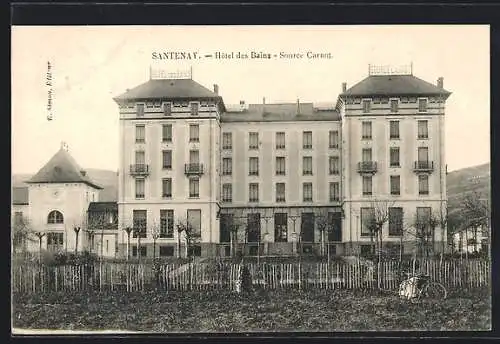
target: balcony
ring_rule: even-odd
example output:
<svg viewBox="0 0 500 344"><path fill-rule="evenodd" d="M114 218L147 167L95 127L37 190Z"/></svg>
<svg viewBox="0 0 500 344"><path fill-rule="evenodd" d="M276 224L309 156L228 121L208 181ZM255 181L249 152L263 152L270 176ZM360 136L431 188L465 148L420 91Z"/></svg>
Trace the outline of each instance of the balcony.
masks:
<svg viewBox="0 0 500 344"><path fill-rule="evenodd" d="M361 174L375 174L377 171L377 162L373 161L363 161L358 163L357 171Z"/></svg>
<svg viewBox="0 0 500 344"><path fill-rule="evenodd" d="M415 161L414 164L414 169L413 169L415 173L432 173L434 170L434 166L433 161Z"/></svg>
<svg viewBox="0 0 500 344"><path fill-rule="evenodd" d="M185 164L185 174L188 175L202 175L204 172L203 164L197 163L189 163Z"/></svg>
<svg viewBox="0 0 500 344"><path fill-rule="evenodd" d="M150 172L149 169L149 165L147 164L133 164L131 165L130 166L130 174L133 176L148 176Z"/></svg>

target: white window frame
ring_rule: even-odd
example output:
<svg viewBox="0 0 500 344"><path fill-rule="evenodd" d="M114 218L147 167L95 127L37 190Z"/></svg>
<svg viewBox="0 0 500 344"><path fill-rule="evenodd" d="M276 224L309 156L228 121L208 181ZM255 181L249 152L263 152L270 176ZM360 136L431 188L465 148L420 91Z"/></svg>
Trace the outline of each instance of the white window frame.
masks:
<svg viewBox="0 0 500 344"><path fill-rule="evenodd" d="M372 112L373 99L371 98L363 98L361 99L362 113L365 114L371 114ZM370 103L369 110L370 110L369 112L365 112L364 103L365 101L369 101Z"/></svg>
<svg viewBox="0 0 500 344"><path fill-rule="evenodd" d="M395 113L399 113L399 111L400 99L398 98L389 98L389 112L393 114ZM397 103L397 111L393 112L392 109L392 101L396 101Z"/></svg>
<svg viewBox="0 0 500 344"><path fill-rule="evenodd" d="M141 117L141 118L145 116L146 112L146 103L144 102L137 102L135 103L136 117ZM138 111L139 105L143 105L143 114L141 115L139 115Z"/></svg>

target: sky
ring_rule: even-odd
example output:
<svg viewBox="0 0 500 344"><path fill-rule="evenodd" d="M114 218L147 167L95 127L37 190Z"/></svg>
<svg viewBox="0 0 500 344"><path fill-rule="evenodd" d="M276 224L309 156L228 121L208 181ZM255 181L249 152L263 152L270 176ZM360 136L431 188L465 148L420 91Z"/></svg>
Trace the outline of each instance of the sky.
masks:
<svg viewBox="0 0 500 344"><path fill-rule="evenodd" d="M11 125L12 173L35 173L56 153L63 140L67 144L69 151L81 167L118 170L118 126L119 118L118 107L112 98L148 80L151 67L173 72L192 69L193 79L211 90L216 83L226 104L238 104L242 99L248 103L275 102L336 102L343 81L350 87L367 77L369 65L413 65L413 75L435 84L439 77L444 77L444 88L452 92L446 104L445 131L446 157L449 171L490 162L490 79L489 26L481 25L393 26L102 26L12 27L12 108ZM332 58L309 59L305 56L298 59L226 59L202 58L194 60L152 60L152 54L173 51L203 55L219 52L263 53L331 53ZM51 91L52 120L47 120L49 91ZM48 62L50 66L50 85L47 85Z"/></svg>

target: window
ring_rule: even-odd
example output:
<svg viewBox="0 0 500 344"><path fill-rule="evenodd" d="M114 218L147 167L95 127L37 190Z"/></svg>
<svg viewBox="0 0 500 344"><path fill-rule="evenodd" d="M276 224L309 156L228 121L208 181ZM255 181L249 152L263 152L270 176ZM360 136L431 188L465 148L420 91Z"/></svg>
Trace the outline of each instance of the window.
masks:
<svg viewBox="0 0 500 344"><path fill-rule="evenodd" d="M162 168L165 169L172 169L172 151L170 150L163 150L162 153Z"/></svg>
<svg viewBox="0 0 500 344"><path fill-rule="evenodd" d="M276 175L284 175L286 174L285 157L276 157Z"/></svg>
<svg viewBox="0 0 500 344"><path fill-rule="evenodd" d="M370 148L363 148L362 151L362 161L365 162L371 162L372 160L372 149Z"/></svg>
<svg viewBox="0 0 500 344"><path fill-rule="evenodd" d="M194 178L190 178L189 181L189 197L192 198L198 198L199 196L199 179Z"/></svg>
<svg viewBox="0 0 500 344"><path fill-rule="evenodd" d="M257 183L250 183L249 186L249 202L258 202L259 200L259 184Z"/></svg>
<svg viewBox="0 0 500 344"><path fill-rule="evenodd" d="M390 121L390 139L398 139L400 138L399 121Z"/></svg>
<svg viewBox="0 0 500 344"><path fill-rule="evenodd" d="M304 131L303 134L303 149L312 149L312 132L310 131Z"/></svg>
<svg viewBox="0 0 500 344"><path fill-rule="evenodd" d="M400 177L399 175L397 176L390 176L390 191L391 195L400 195Z"/></svg>
<svg viewBox="0 0 500 344"><path fill-rule="evenodd" d="M137 103L136 106L137 112L137 116L140 117L144 116L144 114L145 104L143 103Z"/></svg>
<svg viewBox="0 0 500 344"><path fill-rule="evenodd" d="M190 137L189 141L192 142L199 142L199 125L197 124L190 124L189 129L189 133Z"/></svg>
<svg viewBox="0 0 500 344"><path fill-rule="evenodd" d="M63 249L64 241L64 233L56 232L50 232L48 233L47 234L47 249L50 251L58 251Z"/></svg>
<svg viewBox="0 0 500 344"><path fill-rule="evenodd" d="M423 98L420 98L418 101L418 106L419 112L427 112L427 99Z"/></svg>
<svg viewBox="0 0 500 344"><path fill-rule="evenodd" d="M160 212L160 238L173 238L174 234L174 210L169 209L165 210L166 209L161 209Z"/></svg>
<svg viewBox="0 0 500 344"><path fill-rule="evenodd" d="M232 149L232 133L230 132L224 132L223 135L223 144L222 142L223 147L221 148L225 149L230 150Z"/></svg>
<svg viewBox="0 0 500 344"><path fill-rule="evenodd" d="M418 162L422 162L425 163L429 161L429 158L428 147L418 147ZM423 163L422 165L424 165Z"/></svg>
<svg viewBox="0 0 500 344"><path fill-rule="evenodd" d="M427 139L428 137L428 121L426 120L418 120L418 139Z"/></svg>
<svg viewBox="0 0 500 344"><path fill-rule="evenodd" d="M51 211L48 216L48 221L46 221L50 224L60 224L64 223L64 221L62 213L56 210L52 211Z"/></svg>
<svg viewBox="0 0 500 344"><path fill-rule="evenodd" d="M174 246L166 246L162 245L161 247L160 245L160 256L164 256L162 257L169 256L174 256Z"/></svg>
<svg viewBox="0 0 500 344"><path fill-rule="evenodd" d="M363 121L365 122L362 122L362 139L372 139L372 122L367 121Z"/></svg>
<svg viewBox="0 0 500 344"><path fill-rule="evenodd" d="M397 207L390 207L389 210L389 235L398 236L402 234L403 230L402 225L403 227L403 208Z"/></svg>
<svg viewBox="0 0 500 344"><path fill-rule="evenodd" d="M418 176L419 190L419 195L428 195L429 193L429 176L425 174L422 174Z"/></svg>
<svg viewBox="0 0 500 344"><path fill-rule="evenodd" d="M188 226L192 229L194 236L199 237L201 237L201 210L199 209L188 209L187 212L187 220Z"/></svg>
<svg viewBox="0 0 500 344"><path fill-rule="evenodd" d="M285 149L285 133L283 132L277 132L276 135L276 149Z"/></svg>
<svg viewBox="0 0 500 344"><path fill-rule="evenodd" d="M253 175L258 176L259 174L259 158L257 157L250 157L249 160L249 175Z"/></svg>
<svg viewBox="0 0 500 344"><path fill-rule="evenodd" d="M287 217L287 213L275 213L274 216L274 224L275 238L275 242L287 242L288 227L287 225L288 221Z"/></svg>
<svg viewBox="0 0 500 344"><path fill-rule="evenodd" d="M133 237L136 238L139 233L141 238L146 238L147 234L146 232L147 226L147 211L145 210L133 210Z"/></svg>
<svg viewBox="0 0 500 344"><path fill-rule="evenodd" d="M365 195L372 195L372 176L363 176L362 183L362 194Z"/></svg>
<svg viewBox="0 0 500 344"><path fill-rule="evenodd" d="M390 147L390 167L400 167L400 148L398 147Z"/></svg>
<svg viewBox="0 0 500 344"><path fill-rule="evenodd" d="M336 157L331 156L330 158L329 156L329 174L331 175L335 175L339 174L339 157L335 156Z"/></svg>
<svg viewBox="0 0 500 344"><path fill-rule="evenodd" d="M201 246L199 245L193 245L189 247L188 252L188 256L191 257L200 257L201 255Z"/></svg>
<svg viewBox="0 0 500 344"><path fill-rule="evenodd" d="M163 179L162 180L162 197L165 198L171 198L172 196L172 178L165 178Z"/></svg>
<svg viewBox="0 0 500 344"><path fill-rule="evenodd" d="M285 202L286 198L285 193L285 183L276 183L276 202Z"/></svg>
<svg viewBox="0 0 500 344"><path fill-rule="evenodd" d="M232 158L223 158L223 175L231 175L232 173Z"/></svg>
<svg viewBox="0 0 500 344"><path fill-rule="evenodd" d="M18 226L22 224L23 222L23 212L16 211L14 215L14 224Z"/></svg>
<svg viewBox="0 0 500 344"><path fill-rule="evenodd" d="M224 202L228 202L228 203L232 202L232 184L228 183L224 183L222 187L222 201Z"/></svg>
<svg viewBox="0 0 500 344"><path fill-rule="evenodd" d="M162 129L162 141L165 142L172 142L172 124L163 124Z"/></svg>
<svg viewBox="0 0 500 344"><path fill-rule="evenodd" d="M168 102L165 102L163 105L163 111L165 116L170 116L171 114L172 107L172 103Z"/></svg>
<svg viewBox="0 0 500 344"><path fill-rule="evenodd" d="M189 155L189 160L190 164L195 165L199 164L199 150L190 150Z"/></svg>
<svg viewBox="0 0 500 344"><path fill-rule="evenodd" d="M306 202L312 202L313 200L313 196L312 183L308 182L309 183L303 183L303 201Z"/></svg>
<svg viewBox="0 0 500 344"><path fill-rule="evenodd" d="M312 157L303 157L303 175L311 175L313 174L312 163Z"/></svg>
<svg viewBox="0 0 500 344"><path fill-rule="evenodd" d="M338 148L339 142L339 133L336 129L335 131L329 131L329 148Z"/></svg>
<svg viewBox="0 0 500 344"><path fill-rule="evenodd" d="M399 104L398 99L391 99L390 102L390 108L392 113L394 113L398 112L398 106Z"/></svg>
<svg viewBox="0 0 500 344"><path fill-rule="evenodd" d="M259 147L259 134L256 132L250 132L249 135L249 149L258 149Z"/></svg>
<svg viewBox="0 0 500 344"><path fill-rule="evenodd" d="M141 178L137 178L135 181L135 198L138 199L143 199L145 196L145 180Z"/></svg>
<svg viewBox="0 0 500 344"><path fill-rule="evenodd" d="M432 210L431 207L417 207L416 212L416 228L420 235L424 234L426 231L430 229L430 222Z"/></svg>
<svg viewBox="0 0 500 344"><path fill-rule="evenodd" d="M370 236L372 231L373 226L375 221L375 209L373 208L361 208L361 236Z"/></svg>
<svg viewBox="0 0 500 344"><path fill-rule="evenodd" d="M363 99L362 103L363 107L363 113L370 113L371 109L371 100L369 99Z"/></svg>
<svg viewBox="0 0 500 344"><path fill-rule="evenodd" d="M106 240L106 253L109 253L109 240Z"/></svg>
<svg viewBox="0 0 500 344"><path fill-rule="evenodd" d="M140 249L141 257L146 257L147 255L147 246L141 246Z"/></svg>
<svg viewBox="0 0 500 344"><path fill-rule="evenodd" d="M329 185L329 189L330 201L333 202L339 201L340 197L340 193L339 182L330 182Z"/></svg>
<svg viewBox="0 0 500 344"><path fill-rule="evenodd" d="M144 143L145 141L145 125L136 125L136 143Z"/></svg>
<svg viewBox="0 0 500 344"><path fill-rule="evenodd" d="M191 102L190 105L191 115L198 115L199 111L199 103L197 102Z"/></svg>

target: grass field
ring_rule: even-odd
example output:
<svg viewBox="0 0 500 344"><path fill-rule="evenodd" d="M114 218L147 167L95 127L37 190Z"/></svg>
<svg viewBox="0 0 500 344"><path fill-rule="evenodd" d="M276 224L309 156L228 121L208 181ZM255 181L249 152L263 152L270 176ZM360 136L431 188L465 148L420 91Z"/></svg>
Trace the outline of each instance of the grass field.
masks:
<svg viewBox="0 0 500 344"><path fill-rule="evenodd" d="M491 326L491 305L488 289L480 289L467 292L451 292L448 299L437 305L426 300L417 305L401 300L394 294L383 294L372 291L368 292L347 290L277 291L263 291L244 296L222 291L208 292L184 292L121 294L115 293L72 294L53 293L45 295L14 295L12 315L14 328L26 329L95 330L107 329L154 332L253 332L280 331L291 332L326 331L397 331L404 330L427 331L448 331L489 330Z"/></svg>

